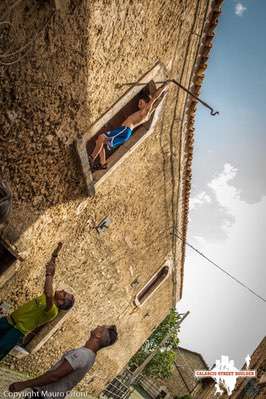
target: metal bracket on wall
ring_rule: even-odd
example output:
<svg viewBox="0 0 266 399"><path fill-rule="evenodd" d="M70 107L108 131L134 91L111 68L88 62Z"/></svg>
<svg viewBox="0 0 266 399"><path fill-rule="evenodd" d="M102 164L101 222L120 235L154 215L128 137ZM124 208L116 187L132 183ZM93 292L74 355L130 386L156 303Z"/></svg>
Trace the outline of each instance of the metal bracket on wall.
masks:
<svg viewBox="0 0 266 399"><path fill-rule="evenodd" d="M186 92L196 100L198 101L204 106L210 110L210 115L212 116L219 115L219 112L214 110L212 107L200 98L196 96L189 90L174 79L166 79L168 80L160 81L155 81L156 84L163 84L169 82L173 83L174 84L179 87ZM119 86L119 88L125 86L144 86L144 84L142 83L135 82L131 82L129 83L124 83L117 85L117 89Z"/></svg>
<svg viewBox="0 0 266 399"><path fill-rule="evenodd" d="M109 227L112 221L111 220L109 217L105 217L96 227L96 229L99 234L103 234Z"/></svg>
<svg viewBox="0 0 266 399"><path fill-rule="evenodd" d="M131 284L131 287L134 288L138 287L140 283L137 277Z"/></svg>

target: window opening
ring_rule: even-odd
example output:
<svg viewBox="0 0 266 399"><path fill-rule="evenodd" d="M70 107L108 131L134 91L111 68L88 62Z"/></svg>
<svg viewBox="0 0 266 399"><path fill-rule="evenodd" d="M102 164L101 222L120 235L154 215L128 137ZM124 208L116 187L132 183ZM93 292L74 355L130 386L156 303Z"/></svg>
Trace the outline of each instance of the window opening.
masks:
<svg viewBox="0 0 266 399"><path fill-rule="evenodd" d="M92 152L94 148L97 137L101 134L113 130L122 125L122 122L130 115L138 110L138 102L143 96L152 95L156 89L155 81L151 81L132 99L116 114L112 118L88 141L86 146L88 155L89 156ZM128 150L148 132L152 123L156 110L151 116L152 117L148 121L134 129L131 137L127 142L112 150L106 149L106 157L109 167L109 171L128 151ZM99 158L96 162L96 167L98 166L99 169L92 172L93 180L95 182L99 181L108 171L100 169Z"/></svg>
<svg viewBox="0 0 266 399"><path fill-rule="evenodd" d="M95 170L91 171L89 161L89 157L95 146L95 141L99 135L119 127L122 123L129 115L138 110L138 104L139 100L143 95L143 93L150 95L154 94L156 87L155 80L161 81L165 79L165 70L158 61L150 71L139 80L139 83L144 83L145 87L135 86L131 88L103 115L93 124L85 135L81 139L77 140L76 145L87 187L88 195L93 196L97 188L121 163L146 137L152 133L162 107L163 100L158 105L148 121L134 129L132 134L128 141L116 148L111 150L106 150L106 156L109 168L105 169Z"/></svg>
<svg viewBox="0 0 266 399"><path fill-rule="evenodd" d="M170 266L168 265L164 265L149 281L140 291L137 295L135 299L135 303L137 306L141 306L155 291L163 282L168 276L170 272Z"/></svg>
<svg viewBox="0 0 266 399"><path fill-rule="evenodd" d="M6 271L17 259L15 255L11 252L7 245L0 239L0 275Z"/></svg>

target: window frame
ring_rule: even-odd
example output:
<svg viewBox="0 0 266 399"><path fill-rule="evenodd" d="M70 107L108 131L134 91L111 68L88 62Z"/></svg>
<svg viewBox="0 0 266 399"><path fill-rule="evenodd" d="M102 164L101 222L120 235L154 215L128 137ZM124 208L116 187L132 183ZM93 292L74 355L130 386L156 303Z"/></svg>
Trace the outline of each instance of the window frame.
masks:
<svg viewBox="0 0 266 399"><path fill-rule="evenodd" d="M160 268L157 272L152 275L152 276L147 282L138 292L135 296L134 300L134 304L139 308L143 306L154 294L169 277L172 273L173 266L173 262L171 260L167 260ZM163 278L152 290L150 294L146 296L142 302L137 298L141 295L140 294L153 282L154 279L156 282L156 276L160 275L159 274L165 267L169 267L167 273Z"/></svg>
<svg viewBox="0 0 266 399"><path fill-rule="evenodd" d="M10 243L10 242L6 240L0 235L0 244L14 257L14 261L2 272L0 270L0 288L1 288L14 276L18 269L20 265L20 263L23 259L21 258L17 252Z"/></svg>
<svg viewBox="0 0 266 399"><path fill-rule="evenodd" d="M40 330L26 345L20 344L16 345L11 351L10 354L14 357L18 358L22 358L31 354L33 354L40 350L47 342L62 326L65 321L69 316L71 314L72 308L66 311L60 310L58 316L52 321L44 325ZM28 336L26 334L25 338Z"/></svg>
<svg viewBox="0 0 266 399"><path fill-rule="evenodd" d="M134 133L130 140L126 143L117 149L117 153L120 149L122 153L118 160L103 174L99 180L95 181L89 167L89 158L87 150L87 143L116 115L135 97L140 93L144 86L133 85L117 102L110 107L108 111L101 116L94 124L92 124L87 133L81 138L76 140L76 148L80 161L87 188L87 192L89 196L94 196L97 189L122 163L143 141L153 133L160 114L163 108L164 98L154 112L153 118L150 126L146 132L132 144L129 143L134 137ZM152 81L162 81L166 79L165 70L164 66L158 61L137 83L148 85Z"/></svg>

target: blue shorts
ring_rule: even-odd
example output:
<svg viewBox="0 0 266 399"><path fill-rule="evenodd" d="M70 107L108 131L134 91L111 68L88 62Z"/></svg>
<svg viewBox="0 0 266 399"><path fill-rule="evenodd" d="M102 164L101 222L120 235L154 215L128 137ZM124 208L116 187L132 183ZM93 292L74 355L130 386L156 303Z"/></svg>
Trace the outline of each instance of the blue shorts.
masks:
<svg viewBox="0 0 266 399"><path fill-rule="evenodd" d="M104 134L107 139L107 148L110 150L114 149L121 145L127 141L128 141L132 134L132 130L128 127L125 126L121 126L111 131L109 131L105 133Z"/></svg>

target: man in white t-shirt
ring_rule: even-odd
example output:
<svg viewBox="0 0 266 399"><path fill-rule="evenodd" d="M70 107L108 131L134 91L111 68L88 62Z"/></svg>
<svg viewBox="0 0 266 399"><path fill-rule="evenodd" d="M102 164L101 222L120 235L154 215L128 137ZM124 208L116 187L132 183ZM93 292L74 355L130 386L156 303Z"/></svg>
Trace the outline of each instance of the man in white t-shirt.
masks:
<svg viewBox="0 0 266 399"><path fill-rule="evenodd" d="M91 331L90 337L83 347L71 350L65 353L59 361L50 369L44 374L34 379L12 383L9 387L10 392L19 392L31 387L32 391L28 396L34 398L64 398L84 377L94 364L97 352L103 348L112 345L116 342L118 336L116 326L110 326L102 325Z"/></svg>

